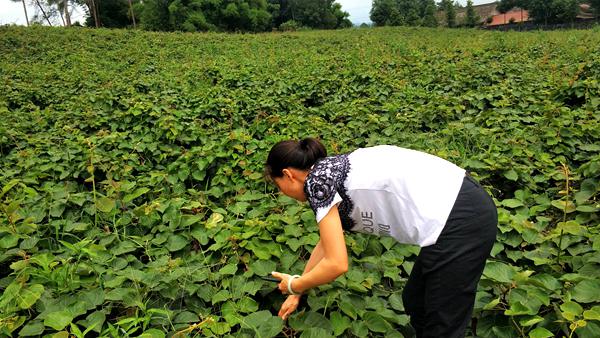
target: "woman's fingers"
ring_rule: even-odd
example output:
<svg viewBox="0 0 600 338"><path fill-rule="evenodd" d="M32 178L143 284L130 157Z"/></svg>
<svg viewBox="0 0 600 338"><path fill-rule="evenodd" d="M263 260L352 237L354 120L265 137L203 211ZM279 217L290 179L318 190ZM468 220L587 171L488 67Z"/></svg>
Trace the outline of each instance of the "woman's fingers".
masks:
<svg viewBox="0 0 600 338"><path fill-rule="evenodd" d="M287 274L274 271L271 273L273 277L280 279L280 283L278 284L278 288L283 294L287 294L288 293L287 286L288 280L291 276Z"/></svg>
<svg viewBox="0 0 600 338"><path fill-rule="evenodd" d="M299 302L299 297L297 296L289 296L283 304L278 314L278 316L285 320L297 309Z"/></svg>

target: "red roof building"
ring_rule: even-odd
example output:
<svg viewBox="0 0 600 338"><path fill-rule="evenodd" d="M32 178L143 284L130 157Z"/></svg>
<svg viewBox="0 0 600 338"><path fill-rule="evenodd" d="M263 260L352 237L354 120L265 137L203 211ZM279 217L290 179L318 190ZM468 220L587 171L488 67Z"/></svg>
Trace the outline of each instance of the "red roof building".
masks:
<svg viewBox="0 0 600 338"><path fill-rule="evenodd" d="M494 15L488 21L487 26L492 26L503 25L511 23L518 23L528 21L529 19L528 11L516 8L506 13L502 13Z"/></svg>

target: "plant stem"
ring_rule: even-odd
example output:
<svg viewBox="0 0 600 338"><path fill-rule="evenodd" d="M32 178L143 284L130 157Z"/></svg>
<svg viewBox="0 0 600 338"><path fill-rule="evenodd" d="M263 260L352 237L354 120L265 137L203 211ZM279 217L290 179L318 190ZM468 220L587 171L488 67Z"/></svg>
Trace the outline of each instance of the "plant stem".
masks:
<svg viewBox="0 0 600 338"><path fill-rule="evenodd" d="M567 210L569 199L569 195L570 179L569 174L570 174L568 166L561 162L563 173L565 176L565 202L563 210L563 217L562 224L566 223L567 215ZM557 259L557 265L561 266L560 265L560 259L562 251L562 242L564 233L564 229L561 229L559 240Z"/></svg>

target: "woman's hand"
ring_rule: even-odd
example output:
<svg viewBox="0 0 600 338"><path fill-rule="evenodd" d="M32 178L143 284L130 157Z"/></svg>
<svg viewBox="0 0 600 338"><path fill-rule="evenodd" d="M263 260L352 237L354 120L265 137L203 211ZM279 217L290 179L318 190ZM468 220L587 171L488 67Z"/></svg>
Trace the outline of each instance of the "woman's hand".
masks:
<svg viewBox="0 0 600 338"><path fill-rule="evenodd" d="M282 305L279 311L278 316L285 320L296 310L298 306L300 301L301 295L289 295Z"/></svg>
<svg viewBox="0 0 600 338"><path fill-rule="evenodd" d="M277 272L273 271L275 272L272 272L272 276L279 279L280 281L278 285L278 289L284 294L289 294L288 289L288 281L292 276L288 274ZM292 285L292 290L297 291L295 290L294 290Z"/></svg>

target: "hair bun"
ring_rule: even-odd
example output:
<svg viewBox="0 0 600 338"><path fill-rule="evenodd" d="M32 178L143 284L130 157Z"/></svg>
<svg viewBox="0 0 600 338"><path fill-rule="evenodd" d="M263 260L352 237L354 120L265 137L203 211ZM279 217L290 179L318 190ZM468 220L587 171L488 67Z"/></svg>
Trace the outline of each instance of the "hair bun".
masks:
<svg viewBox="0 0 600 338"><path fill-rule="evenodd" d="M311 140L310 138L306 138L299 141L299 145L302 150L308 150L309 146L309 144Z"/></svg>

